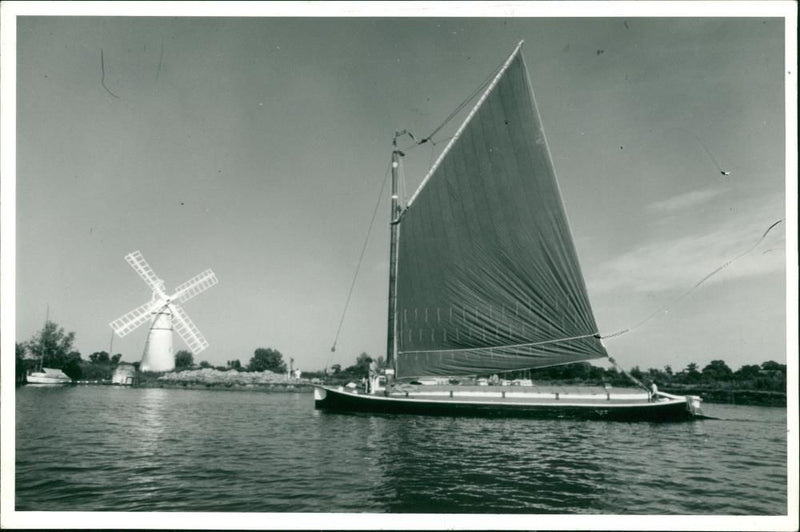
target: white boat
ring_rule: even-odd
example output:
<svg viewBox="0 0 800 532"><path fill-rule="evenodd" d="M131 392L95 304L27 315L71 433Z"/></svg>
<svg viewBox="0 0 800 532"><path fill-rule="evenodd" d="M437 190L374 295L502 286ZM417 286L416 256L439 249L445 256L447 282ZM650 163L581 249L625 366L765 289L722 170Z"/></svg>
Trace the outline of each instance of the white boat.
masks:
<svg viewBox="0 0 800 532"><path fill-rule="evenodd" d="M73 381L59 369L47 368L41 368L41 371L32 372L26 377L28 385L42 385L57 386L69 384Z"/></svg>
<svg viewBox="0 0 800 532"><path fill-rule="evenodd" d="M390 223L389 316L386 377L372 376L368 390L316 386L315 406L322 410L420 414L514 416L634 420L680 420L701 417L699 397L675 396L648 389L615 389L584 387L497 386L480 379L477 386L425 385L431 378L502 375L525 370L609 358L592 312L520 43L507 59L403 209L398 202L398 171L404 152L397 148L397 133L392 154L392 198Z"/></svg>

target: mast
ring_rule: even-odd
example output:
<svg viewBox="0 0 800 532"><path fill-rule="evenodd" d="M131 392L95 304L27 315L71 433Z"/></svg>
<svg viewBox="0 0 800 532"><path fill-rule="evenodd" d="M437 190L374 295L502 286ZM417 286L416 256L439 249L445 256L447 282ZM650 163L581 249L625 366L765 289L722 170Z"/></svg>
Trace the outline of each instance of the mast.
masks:
<svg viewBox="0 0 800 532"><path fill-rule="evenodd" d="M43 360L45 355L46 345L44 334L46 332L49 321L49 302L46 308L46 315L45 326L43 330L42 339L42 351L40 355L39 362L39 372L43 372Z"/></svg>
<svg viewBox="0 0 800 532"><path fill-rule="evenodd" d="M391 163L391 200L390 223L390 242L389 275L388 318L387 351L386 361L389 368L395 369L396 361L396 290L397 268L397 247L399 228L399 216L398 187L399 161L403 153L397 149L397 137L403 133L397 132L393 141L393 148Z"/></svg>

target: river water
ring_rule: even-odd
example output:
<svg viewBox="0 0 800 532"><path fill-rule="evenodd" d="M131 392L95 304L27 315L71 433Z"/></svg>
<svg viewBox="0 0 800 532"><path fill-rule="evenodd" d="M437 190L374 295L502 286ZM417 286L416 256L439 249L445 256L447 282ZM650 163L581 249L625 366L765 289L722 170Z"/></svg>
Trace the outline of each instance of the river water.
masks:
<svg viewBox="0 0 800 532"><path fill-rule="evenodd" d="M61 388L19 388L16 393L16 511L298 512L735 515L787 515L787 444L786 409L704 404L705 413L723 419L680 423L633 423L586 421L351 415L315 411L311 393L233 392L81 386Z"/></svg>

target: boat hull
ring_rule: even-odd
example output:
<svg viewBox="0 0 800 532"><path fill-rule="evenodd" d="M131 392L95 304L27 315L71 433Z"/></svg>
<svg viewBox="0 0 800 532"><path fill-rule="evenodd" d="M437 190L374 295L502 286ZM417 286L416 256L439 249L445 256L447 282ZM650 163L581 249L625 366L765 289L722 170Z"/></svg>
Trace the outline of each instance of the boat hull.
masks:
<svg viewBox="0 0 800 532"><path fill-rule="evenodd" d="M34 372L26 376L26 384L30 385L47 386L61 386L71 384L72 380L60 370L51 368L43 368L42 371Z"/></svg>
<svg viewBox="0 0 800 532"><path fill-rule="evenodd" d="M586 401L581 403L581 399L544 401L534 397L529 398L519 397L509 400L485 398L481 399L464 398L402 397L358 393L326 387L315 387L315 409L337 412L366 412L370 413L488 417L518 417L548 419L575 419L629 421L676 421L696 419L702 416L692 402L693 398L670 396L654 401Z"/></svg>
<svg viewBox="0 0 800 532"><path fill-rule="evenodd" d="M40 377L30 375L26 377L26 384L30 385L45 386L63 386L71 384L71 380L55 379L47 377Z"/></svg>

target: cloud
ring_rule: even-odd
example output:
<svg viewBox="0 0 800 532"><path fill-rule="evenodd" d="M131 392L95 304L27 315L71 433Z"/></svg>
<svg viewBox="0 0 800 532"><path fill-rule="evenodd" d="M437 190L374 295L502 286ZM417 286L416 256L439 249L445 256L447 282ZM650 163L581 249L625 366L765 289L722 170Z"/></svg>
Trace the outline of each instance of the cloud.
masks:
<svg viewBox="0 0 800 532"><path fill-rule="evenodd" d="M714 271L754 246L775 219L764 215L756 217L744 216L735 220L728 220L698 232L647 243L623 253L599 266L592 275L587 276L587 284L592 292L602 293L623 289L639 292L652 292L687 289ZM731 263L705 281L704 285L784 271L786 267L784 223L772 229L755 249Z"/></svg>
<svg viewBox="0 0 800 532"><path fill-rule="evenodd" d="M703 204L724 193L726 190L709 188L709 189L697 190L675 196L667 199L649 204L646 208L651 211L664 212L673 212L696 206Z"/></svg>

